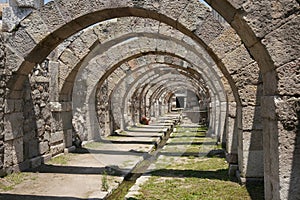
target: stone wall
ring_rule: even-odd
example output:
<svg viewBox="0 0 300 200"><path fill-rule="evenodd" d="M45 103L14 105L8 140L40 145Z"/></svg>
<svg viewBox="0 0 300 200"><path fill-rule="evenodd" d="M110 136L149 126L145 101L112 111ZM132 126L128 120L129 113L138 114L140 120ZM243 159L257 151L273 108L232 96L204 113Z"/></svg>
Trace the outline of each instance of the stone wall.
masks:
<svg viewBox="0 0 300 200"><path fill-rule="evenodd" d="M17 26L11 26L12 33L6 42L7 48L5 52L5 72L1 73L1 81L10 81L8 95L0 93L5 105L5 129L1 133L5 133L5 151L13 152L9 155L4 153L3 161L8 166L14 166L23 160L23 132L20 128L29 113L38 112L33 105L42 105L27 98L31 92L22 91L23 86L36 63L41 63L55 47L77 31L102 20L135 15L142 19L111 20L99 27L95 27L78 36L76 42L64 50L56 62L61 63L59 70L59 99L56 108L51 108L54 120L53 124L56 128L53 133L60 142L61 136L72 133L72 88L76 92L75 78L85 56L95 57L96 53L89 51L101 45L100 50L105 53L87 67L85 73L96 72L81 78L92 77L94 86L81 88L83 94L93 95L91 99L87 98L82 102L93 106L79 112L95 112L94 91L102 75L108 76L118 65L115 61L124 62L134 56L138 57L150 51L160 54L171 54L189 61L195 66L203 66L201 73L212 75L207 79L212 98L211 123L213 130L222 136L219 140L227 142L227 149L233 163L238 161L234 158L238 157L239 169L242 177L260 177L264 174L267 199L298 199L299 163L296 158L299 154L299 97L298 73L299 69L299 2L295 0L281 1L261 1L211 0L207 1L227 22L213 14L196 0L190 1L182 0L178 1L160 0L153 6L153 1L115 1L113 5L108 1L62 1L49 2L45 7L33 12ZM88 116L82 119L91 127L99 123L97 119L89 119ZM224 136L224 120L229 114L227 130L228 134ZM33 85L34 92L41 86L46 88L47 84L38 83ZM228 102L230 110L227 114L221 107ZM46 119L37 128L46 129ZM125 41L125 34L129 38L139 42ZM226 95L218 95L218 91L227 91ZM96 71L91 70L93 64L98 67ZM90 82L78 81L80 86ZM218 88L213 82L222 82ZM16 15L19 21L25 17ZM111 12L113 7L118 12ZM57 146L51 151L56 152Z"/></svg>
<svg viewBox="0 0 300 200"><path fill-rule="evenodd" d="M5 100L4 95L6 92L6 85L5 66L5 52L4 39L2 33L0 33L0 77L0 176L2 176L4 172L3 168L4 168L4 124L4 118Z"/></svg>

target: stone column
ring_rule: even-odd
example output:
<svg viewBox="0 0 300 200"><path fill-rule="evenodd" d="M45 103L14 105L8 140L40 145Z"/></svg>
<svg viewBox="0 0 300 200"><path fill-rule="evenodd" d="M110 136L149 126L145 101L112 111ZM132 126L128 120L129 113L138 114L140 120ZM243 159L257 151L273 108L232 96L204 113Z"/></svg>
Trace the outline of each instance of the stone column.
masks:
<svg viewBox="0 0 300 200"><path fill-rule="evenodd" d="M220 129L220 137L221 135L220 141L222 145L225 145L226 143L226 131L225 129L226 125L226 121L223 119L226 119L227 111L227 102L221 102L220 105L220 119L221 119L219 123Z"/></svg>
<svg viewBox="0 0 300 200"><path fill-rule="evenodd" d="M210 109L209 116L209 123L208 132L208 136L211 136L216 134L215 131L215 125L216 115L215 110L216 112L215 105L215 96L212 96L211 101L209 105L209 111Z"/></svg>

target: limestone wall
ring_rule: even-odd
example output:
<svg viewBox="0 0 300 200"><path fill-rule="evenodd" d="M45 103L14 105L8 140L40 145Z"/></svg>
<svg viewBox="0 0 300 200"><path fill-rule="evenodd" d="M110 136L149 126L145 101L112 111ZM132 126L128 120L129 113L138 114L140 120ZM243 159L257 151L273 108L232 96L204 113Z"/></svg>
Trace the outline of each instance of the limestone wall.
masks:
<svg viewBox="0 0 300 200"><path fill-rule="evenodd" d="M0 103L0 174L2 177L3 173L3 168L4 162L3 164L4 156L4 128L5 130L4 123L4 117L5 103L4 94L6 91L6 77L4 71L5 73L5 51L4 40L2 35L0 32L0 71L1 69L0 78L0 91L2 95L1 94Z"/></svg>
<svg viewBox="0 0 300 200"><path fill-rule="evenodd" d="M211 126L221 136L220 140L226 144L230 162L239 164L239 171L242 177L252 178L265 176L266 199L297 199L299 188L299 144L299 35L299 4L297 0L277 1L259 1L211 0L207 1L227 22L210 13L210 9L202 5L196 0L188 1L184 0L176 1L163 0L125 1L55 1L50 3L38 10L31 11L40 5L32 4L40 1L20 1L14 0L13 3L24 10L21 16L10 7L6 13L13 13L13 20L5 22L11 33L7 33L6 50L0 56L5 68L1 73L1 86L6 92L0 88L0 101L5 105L0 114L1 141L0 148L1 162L12 169L23 166L16 166L29 156L24 144L32 140L25 140L28 134L32 137L31 128L25 128L24 123L31 123L27 116L35 112L36 119L44 118L38 124L36 134L40 134L39 142L49 141L43 137L47 132L49 110L51 108L55 130L50 129L60 142L52 144L68 144L72 139L72 118L78 117L79 121L99 125L98 119L79 118L86 110L72 110L72 89L79 94L87 95L86 81L79 81L74 85L77 73L81 66L93 69L83 65L82 60L87 56L91 60L96 54L89 53L99 44L103 44L99 50L112 53L103 54L93 64L103 70L93 77L87 70L82 78L92 77L94 82L88 94L92 96L93 102L86 102L94 106L90 110L95 112L95 92L102 75L105 80L117 65L114 60L123 61L150 51L175 55L192 62L194 66L203 66L201 73L212 75L207 80L213 95ZM56 52L59 59L49 62L55 76L49 80L51 91L47 91L48 82L32 79L29 83L28 76L37 63L42 63L49 54L61 43L66 44L67 48L60 46ZM142 17L138 20L128 20L123 23L114 19L86 31L81 36L75 35L74 43L64 40L92 24L109 19L129 16ZM51 101L50 106L41 107L43 102L50 101L46 98L41 101L39 95L44 96L48 92L56 94ZM135 37L138 42L126 43L123 36L129 34L131 39ZM226 95L218 96L219 91L226 91ZM63 151L61 146L54 146L59 152ZM21 24L9 23L13 21L21 21ZM223 122L222 118L227 118L228 125ZM228 104L229 110L221 109ZM1 146L5 146L3 154ZM62 134L65 140L60 140ZM113 46L117 50L111 51ZM31 94L35 98L28 98ZM223 102L219 99L228 99ZM220 82L220 87L215 84ZM29 16L22 20L30 12ZM79 112L78 116L73 112Z"/></svg>

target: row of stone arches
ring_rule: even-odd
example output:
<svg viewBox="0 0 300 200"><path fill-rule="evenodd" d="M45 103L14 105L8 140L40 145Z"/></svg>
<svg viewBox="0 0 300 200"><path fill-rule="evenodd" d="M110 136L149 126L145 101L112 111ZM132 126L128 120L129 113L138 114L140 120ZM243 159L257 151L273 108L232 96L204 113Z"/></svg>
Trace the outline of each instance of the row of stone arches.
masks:
<svg viewBox="0 0 300 200"><path fill-rule="evenodd" d="M86 123L84 129L91 133L98 133L99 122L96 111L96 91L108 77L126 62L151 54L179 59L179 66L189 68L183 63L188 63L194 71L185 73L192 74L197 71L202 77L209 91L214 114L210 122L215 131L226 144L230 162L237 163L242 177L265 177L265 194L268 199L292 199L297 197L298 170L299 162L296 158L298 151L299 135L298 94L298 76L294 76L299 68L297 48L299 44L297 37L286 37L296 32L299 25L299 3L295 1L264 1L260 2L206 1L209 5L223 16L227 23L214 18L209 8L195 0L189 1L182 0L176 1L99 1L70 1L60 0L51 2L32 13L22 21L16 30L6 36L5 49L5 69L9 72L5 74L7 93L2 95L5 100L5 112L1 120L3 124L2 138L5 148L2 156L4 171L10 169L15 165L22 165L24 158L17 153L23 150L25 108L31 105L23 103L24 98L23 83L28 79L28 75L36 64L43 62L50 52L70 36L97 22L114 19L93 27L76 36L74 41L69 38L69 44L59 55L53 55L50 68L57 72L57 78L52 81L56 94L49 103L53 118L50 129L53 145L62 140L66 141L61 147L68 147L72 138L72 119L76 117ZM54 154L60 151L55 145L52 149ZM284 155L288 155L289 159L282 164ZM5 152L16 152L11 158ZM292 74L292 80L285 84ZM264 11L265 16L257 12ZM55 56L60 60L53 60ZM285 73L288 68L291 72ZM268 10L269 4L272 9Z"/></svg>

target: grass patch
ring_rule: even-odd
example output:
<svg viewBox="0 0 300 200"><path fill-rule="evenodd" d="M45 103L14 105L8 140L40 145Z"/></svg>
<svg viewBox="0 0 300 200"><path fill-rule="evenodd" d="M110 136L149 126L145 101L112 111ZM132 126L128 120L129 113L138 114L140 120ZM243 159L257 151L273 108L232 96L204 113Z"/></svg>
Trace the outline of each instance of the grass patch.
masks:
<svg viewBox="0 0 300 200"><path fill-rule="evenodd" d="M96 149L102 146L102 143L100 142L91 142L84 145L85 148Z"/></svg>
<svg viewBox="0 0 300 200"><path fill-rule="evenodd" d="M246 186L242 186L230 179L227 174L228 166L224 159L220 158L204 158L200 159L198 158L191 162L191 161L184 163L169 165L167 168L154 171L151 178L140 188L140 195L136 196L137 199L143 199L147 200L160 199L168 200L179 199L186 199L190 200L207 199L252 199L252 198L248 191ZM253 186L257 194L256 199L263 199L262 186Z"/></svg>
<svg viewBox="0 0 300 200"><path fill-rule="evenodd" d="M68 163L71 159L72 154L66 154L64 155L60 155L53 158L51 158L51 160L46 164L59 165L67 165Z"/></svg>
<svg viewBox="0 0 300 200"><path fill-rule="evenodd" d="M181 199L195 200L204 199L221 199L219 200L228 199L251 199L247 191L246 187L238 185L237 183L219 180L203 179L193 178L171 179L167 179L163 181L157 181L158 178L152 177L146 185L142 189L142 194L136 197L140 199L150 200L157 199L157 200L162 199L166 200Z"/></svg>
<svg viewBox="0 0 300 200"><path fill-rule="evenodd" d="M107 176L107 172L105 170L102 176L102 186L101 190L104 191L108 191L109 187Z"/></svg>
<svg viewBox="0 0 300 200"><path fill-rule="evenodd" d="M203 127L193 128L181 126L176 126L176 132L172 133L172 138L162 152L168 156L172 156L178 146L177 152L183 149L184 151L180 158L175 155L176 161L177 162L167 162L164 166L163 164L166 159L158 160L155 170L151 172L152 177L145 183L141 187L140 194L136 196L136 199L150 200L158 200L162 199L167 200L179 199L186 200L195 200L204 199L221 200L225 199L231 200L240 199L244 200L251 199L264 199L263 194L263 184L255 184L243 186L238 183L233 179L228 176L228 164L224 158L212 157L214 158L202 157L197 157L198 152L208 153L209 150L217 149L221 148L215 144L215 139L211 138L205 138L205 132L207 129Z"/></svg>
<svg viewBox="0 0 300 200"><path fill-rule="evenodd" d="M15 186L21 183L26 180L27 180L28 176L28 174L24 173L14 173L0 179L0 190L6 191L10 191L10 190L14 189Z"/></svg>

